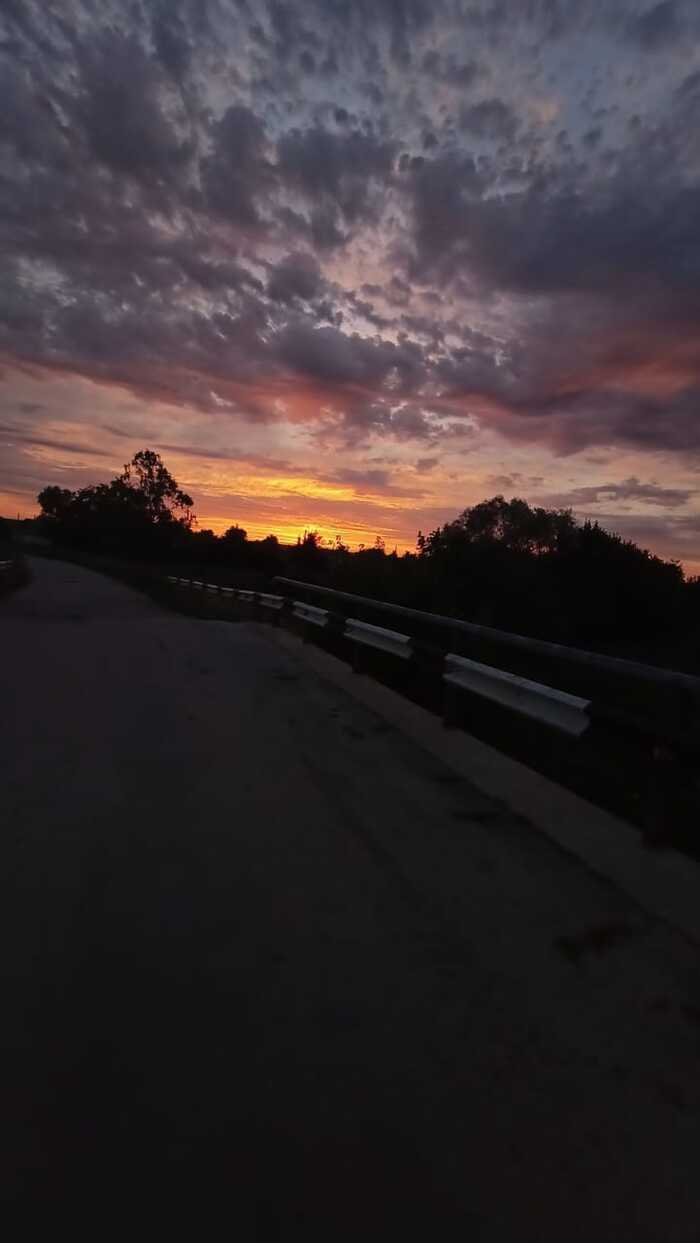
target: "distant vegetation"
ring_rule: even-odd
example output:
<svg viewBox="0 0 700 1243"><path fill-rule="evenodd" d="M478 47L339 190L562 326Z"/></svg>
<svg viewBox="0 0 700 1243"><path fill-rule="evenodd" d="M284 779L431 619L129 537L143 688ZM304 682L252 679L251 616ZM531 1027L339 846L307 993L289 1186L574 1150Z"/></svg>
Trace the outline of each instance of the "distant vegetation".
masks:
<svg viewBox="0 0 700 1243"><path fill-rule="evenodd" d="M0 518L0 560L10 556L14 548L13 537L13 529L11 523L4 518Z"/></svg>
<svg viewBox="0 0 700 1243"><path fill-rule="evenodd" d="M56 486L47 486L38 496L41 512L40 526L45 534L65 544L102 552L112 552L149 558L166 555L174 548L192 540L193 499L180 489L158 454L150 450L141 450L124 468L122 472L109 483L88 486L75 492Z"/></svg>
<svg viewBox="0 0 700 1243"><path fill-rule="evenodd" d="M4 597L12 591L28 581L29 575L26 561L22 554L22 550L15 537L15 523L0 517L0 564L0 588L0 597Z"/></svg>
<svg viewBox="0 0 700 1243"><path fill-rule="evenodd" d="M245 530L234 524L223 536L195 528L191 497L181 491L157 453L143 449L113 481L72 492L52 485L41 492L39 530L59 546L168 566L205 568L268 578L280 574L557 641L618 649L653 643L679 643L693 668L698 658L696 637L700 613L700 579L686 580L679 565L653 555L592 522L579 523L569 510L549 510L498 495L464 510L457 518L426 535L418 533L416 553L387 553L381 538L372 547L352 552L339 540L327 547L315 532L306 532L293 547L282 547L273 534L259 541L248 540Z"/></svg>

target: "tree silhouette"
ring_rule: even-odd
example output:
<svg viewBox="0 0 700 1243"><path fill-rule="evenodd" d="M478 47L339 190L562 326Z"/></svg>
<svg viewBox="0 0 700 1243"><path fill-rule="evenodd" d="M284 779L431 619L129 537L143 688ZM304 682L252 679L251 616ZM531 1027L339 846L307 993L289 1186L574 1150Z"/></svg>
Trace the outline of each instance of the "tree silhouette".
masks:
<svg viewBox="0 0 700 1243"><path fill-rule="evenodd" d="M49 485L39 493L37 499L41 507L43 517L58 521L65 520L71 504L75 498L76 494L67 489L54 485Z"/></svg>
<svg viewBox="0 0 700 1243"><path fill-rule="evenodd" d="M151 450L140 450L111 483L89 486L74 492L54 486L47 487L38 496L41 511L41 524L45 532L57 541L103 551L145 555L152 555L180 543L190 532L194 520L192 498L181 490L158 454Z"/></svg>
<svg viewBox="0 0 700 1243"><path fill-rule="evenodd" d="M670 636L685 636L686 663L698 666L696 632L700 618L700 580L685 581L680 565L655 556L593 522L578 523L569 509L549 509L497 494L463 510L454 520L426 534L418 532L416 553L387 553L383 539L352 553L339 537L327 546L317 531L307 529L292 547L282 547L274 535L250 542L244 529L235 523L220 537L210 530L194 530L193 499L182 491L156 451L141 449L113 480L73 492L52 484L39 493L41 529L58 543L106 554L192 567L192 577L202 577L219 566L234 580L261 584L281 574L428 611L469 619L519 633L642 656L637 645L660 641L664 660Z"/></svg>
<svg viewBox="0 0 700 1243"><path fill-rule="evenodd" d="M222 538L225 549L228 553L233 553L240 552L247 539L247 531L235 524L226 530Z"/></svg>
<svg viewBox="0 0 700 1243"><path fill-rule="evenodd" d="M435 604L449 611L527 633L539 633L566 640L601 641L660 633L674 624L683 606L683 572L677 563L665 561L591 522L579 525L570 510L547 510L515 497L508 502L500 494L463 511L456 519L426 535L418 533L418 560L423 568L423 582Z"/></svg>
<svg viewBox="0 0 700 1243"><path fill-rule="evenodd" d="M156 523L170 520L180 511L179 520L189 527L193 524L194 516L192 512L193 501L191 497L179 489L178 485L164 464L159 454L151 450L145 449L136 453L130 462L125 464L122 474L113 481L113 485L122 484L136 494L149 521Z"/></svg>

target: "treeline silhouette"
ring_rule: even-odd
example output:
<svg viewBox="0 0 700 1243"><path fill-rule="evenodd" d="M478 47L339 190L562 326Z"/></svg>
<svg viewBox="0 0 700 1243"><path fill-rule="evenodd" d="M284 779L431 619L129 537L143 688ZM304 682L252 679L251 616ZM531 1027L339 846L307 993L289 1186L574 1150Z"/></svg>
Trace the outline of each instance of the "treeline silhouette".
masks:
<svg viewBox="0 0 700 1243"><path fill-rule="evenodd" d="M14 551L14 532L12 524L0 516L0 561L10 557Z"/></svg>
<svg viewBox="0 0 700 1243"><path fill-rule="evenodd" d="M570 511L533 507L523 500L498 495L464 510L458 517L426 535L418 532L416 552L388 552L379 537L373 546L352 552L339 540L327 546L315 531L306 531L293 546L282 546L273 534L261 540L249 540L245 530L235 524L222 535L195 528L192 498L182 491L157 453L142 449L113 481L74 491L50 485L39 494L39 530L60 547L156 564L173 571L222 578L266 581L279 574L522 633L605 650L644 651L668 663L695 668L700 664L697 635L700 618L700 579L686 579L678 563L666 561L592 522L579 523Z"/></svg>

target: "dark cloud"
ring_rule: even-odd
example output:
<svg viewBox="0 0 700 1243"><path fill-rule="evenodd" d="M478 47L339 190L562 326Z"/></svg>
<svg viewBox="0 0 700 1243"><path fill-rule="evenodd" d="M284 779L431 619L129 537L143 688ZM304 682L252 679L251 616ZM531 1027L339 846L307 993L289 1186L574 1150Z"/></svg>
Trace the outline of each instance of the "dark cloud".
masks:
<svg viewBox="0 0 700 1243"><path fill-rule="evenodd" d="M460 109L460 123L463 129L474 136L483 139L494 139L498 141L506 141L512 139L517 127L516 117L511 107L498 98L490 98Z"/></svg>
<svg viewBox="0 0 700 1243"><path fill-rule="evenodd" d="M337 208L347 223L352 224L368 211L377 193L390 174L394 155L394 145L371 134L356 129L348 132L330 131L317 126L306 130L293 129L283 135L278 144L278 171L284 182L313 202L320 200L327 210Z"/></svg>
<svg viewBox="0 0 700 1243"><path fill-rule="evenodd" d="M642 397L636 394L593 388L560 398L555 396L547 403L543 402L532 414L518 419L520 433L527 438L549 440L563 452L577 452L593 444L623 445L641 450L666 450L694 455L700 454L700 386L693 385L668 398Z"/></svg>
<svg viewBox="0 0 700 1243"><path fill-rule="evenodd" d="M485 483L488 488L496 489L500 492L506 490L510 490L518 487L521 477L518 472L513 472L509 474L495 474L486 477Z"/></svg>
<svg viewBox="0 0 700 1243"><path fill-rule="evenodd" d="M269 298L284 303L290 303L297 299L310 301L322 292L324 284L318 262L312 254L305 252L290 253L271 270L267 291Z"/></svg>
<svg viewBox="0 0 700 1243"><path fill-rule="evenodd" d="M92 155L107 166L140 179L170 179L177 174L190 153L188 144L168 118L154 65L136 38L109 31L96 40L81 46L78 59L81 75L81 93L76 103L75 117L83 126Z"/></svg>
<svg viewBox="0 0 700 1243"><path fill-rule="evenodd" d="M676 509L684 506L698 493L694 490L666 487L653 483L642 483L635 476L618 483L608 483L579 487L558 496L556 504L580 508L590 505L615 503L638 502L655 506L664 509Z"/></svg>
<svg viewBox="0 0 700 1243"><path fill-rule="evenodd" d="M677 0L660 0L660 2L631 18L628 24L628 32L631 37L647 50L653 50L671 43L678 38L680 31Z"/></svg>
<svg viewBox="0 0 700 1243"><path fill-rule="evenodd" d="M0 348L9 359L125 384L141 395L262 420L276 417L266 384L283 403L286 384L310 390L305 417L318 419L319 433L361 443L372 437L458 442L481 419L515 441L538 441L563 454L603 443L690 456L699 454L700 331L700 76L691 53L700 20L692 4L544 0L475 4L468 0L263 0L257 5L150 0L127 6L16 4L0 6L3 108L0 114ZM587 60L588 41L627 59L618 76L599 74ZM561 73L565 40L578 66L575 84ZM649 62L640 49L656 50L654 91L644 84Z"/></svg>
<svg viewBox="0 0 700 1243"><path fill-rule="evenodd" d="M385 390L397 396L414 391L424 376L422 355L419 347L407 340L397 345L392 342L373 339L356 334L347 334L333 327L315 327L308 319L298 319L287 324L276 337L273 349L274 356L297 373L322 384L359 386L368 390Z"/></svg>
<svg viewBox="0 0 700 1243"><path fill-rule="evenodd" d="M351 468L342 468L325 477L333 482L346 483L355 486L386 490L390 485L390 477L387 470L367 468L362 470Z"/></svg>
<svg viewBox="0 0 700 1243"><path fill-rule="evenodd" d="M414 404L408 404L395 411L384 398L372 401L347 403L338 418L321 425L322 443L332 450L340 448L357 449L367 448L375 438L388 439L408 443L413 442L433 444L440 438L442 431L420 407Z"/></svg>
<svg viewBox="0 0 700 1243"><path fill-rule="evenodd" d="M62 162L70 156L67 135L61 124L51 100L38 94L26 72L13 63L3 65L3 106L0 110L0 143L6 145L6 151L24 162L43 161L49 165Z"/></svg>
<svg viewBox="0 0 700 1243"><path fill-rule="evenodd" d="M87 456L103 456L102 452L93 445L62 439L33 434L25 429L5 424L0 424L0 436L11 444L37 446Z"/></svg>
<svg viewBox="0 0 700 1243"><path fill-rule="evenodd" d="M201 165L203 187L208 205L226 219L249 229L258 229L262 223L260 201L271 189L273 184L273 170L267 155L267 140L264 126L254 111L240 104L230 106L219 120L211 127L212 153L204 158Z"/></svg>
<svg viewBox="0 0 700 1243"><path fill-rule="evenodd" d="M425 52L422 58L422 70L427 75L451 86L459 88L469 88L485 71L473 60L461 61L452 53L444 53L432 48Z"/></svg>
<svg viewBox="0 0 700 1243"><path fill-rule="evenodd" d="M619 293L621 286L639 290L651 282L692 294L700 271L700 236L696 225L700 201L700 186L666 180L650 195L649 177L656 179L655 152L639 153L639 162L584 195L575 187L547 178L533 180L525 190L490 196L487 178L471 157L448 152L421 166L412 178L416 226L417 270L425 276L449 265L452 271L464 268L488 285L519 292L596 291Z"/></svg>
<svg viewBox="0 0 700 1243"><path fill-rule="evenodd" d="M341 226L339 209L336 203L332 201L326 201L313 207L310 218L309 229L311 241L321 251L330 250L340 246L348 240L348 235Z"/></svg>
<svg viewBox="0 0 700 1243"><path fill-rule="evenodd" d="M165 69L179 82L184 78L191 64L193 53L193 47L189 37L188 25L181 11L169 0L160 0L154 7L152 18L152 36L156 52Z"/></svg>

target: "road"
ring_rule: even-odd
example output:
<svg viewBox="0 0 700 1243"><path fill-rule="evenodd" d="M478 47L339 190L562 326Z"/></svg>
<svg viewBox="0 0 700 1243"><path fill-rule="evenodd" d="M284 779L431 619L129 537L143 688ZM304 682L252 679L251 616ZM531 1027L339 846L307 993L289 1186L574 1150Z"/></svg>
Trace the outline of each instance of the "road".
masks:
<svg viewBox="0 0 700 1243"><path fill-rule="evenodd" d="M436 1240L690 1243L699 1237L700 982L697 951L504 808L455 776L385 721L306 666L304 651L282 647L262 627L172 615L112 580L64 563L36 560L31 585L0 603L0 788L2 800L3 1133L2 1174L8 1195L24 1207L158 1219L195 1223L199 1235L260 1239L383 1239L427 1231Z"/></svg>

